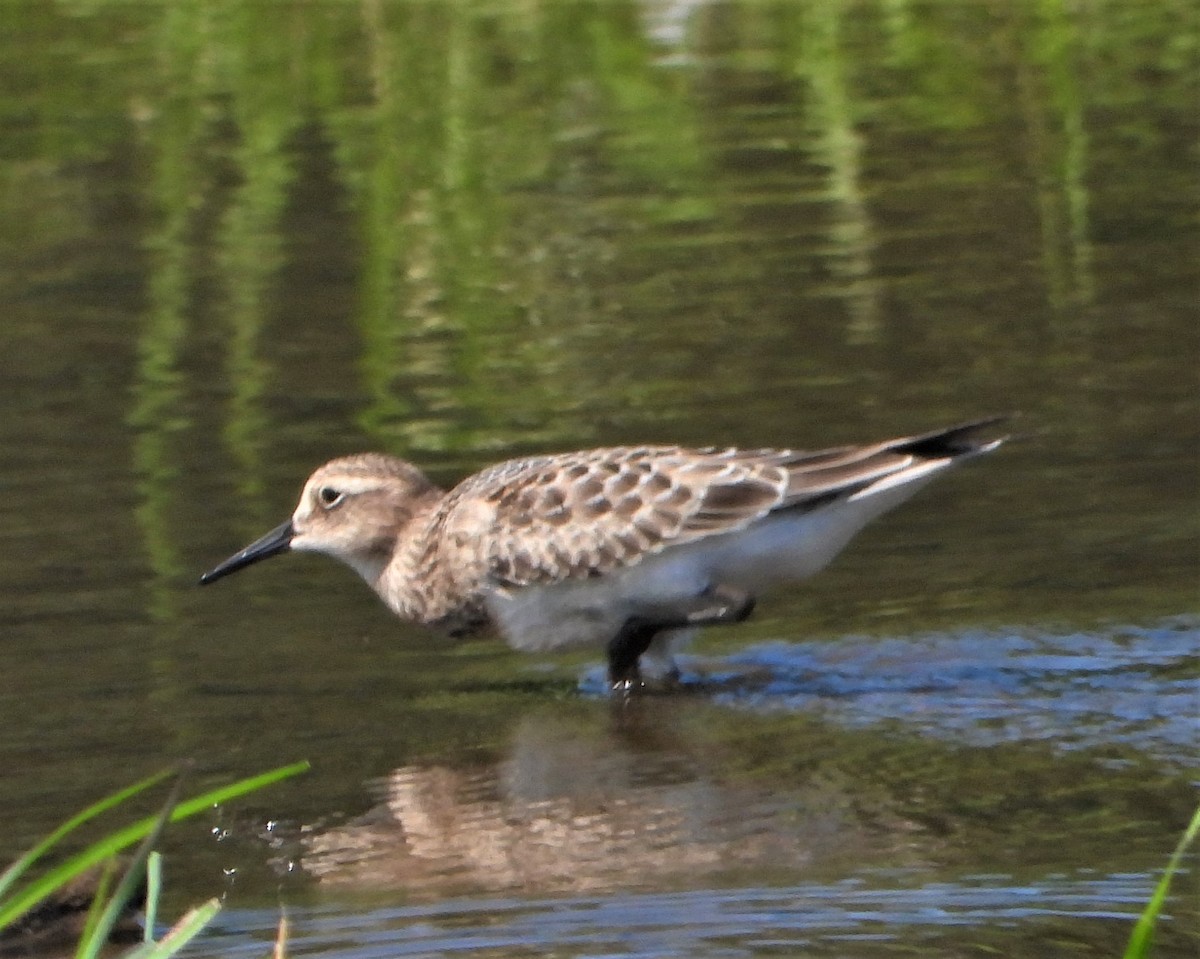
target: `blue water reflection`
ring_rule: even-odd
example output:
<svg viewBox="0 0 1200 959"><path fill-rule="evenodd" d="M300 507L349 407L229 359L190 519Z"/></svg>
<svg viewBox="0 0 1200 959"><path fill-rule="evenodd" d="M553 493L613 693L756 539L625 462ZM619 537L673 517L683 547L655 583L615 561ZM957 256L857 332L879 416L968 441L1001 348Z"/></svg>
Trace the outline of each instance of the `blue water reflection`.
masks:
<svg viewBox="0 0 1200 959"><path fill-rule="evenodd" d="M436 903L348 912L342 907L318 907L293 913L289 953L351 959L413 955L439 956L484 951L491 955L686 956L751 956L804 947L820 955L887 956L923 943L931 955L942 955L942 931L964 926L980 927L980 945L990 939L986 929L1005 929L1011 943L1014 929L1031 935L1062 918L1129 921L1150 891L1152 877L1131 875L1079 875L1023 884L1004 876L969 877L958 883L938 882L906 888L893 877L890 888L869 888L862 881L770 888L748 888L645 895L564 898L541 901L514 898L449 900ZM221 919L207 942L206 955L262 955L264 943L275 935L279 914L268 910L230 912Z"/></svg>
<svg viewBox="0 0 1200 959"><path fill-rule="evenodd" d="M1125 744L1156 758L1182 764L1193 763L1200 740L1200 674L1195 665L1200 648L1200 621L1183 618L1148 627L1123 626L1107 632L1042 635L1026 632L984 631L887 638L853 636L819 642L774 642L756 645L722 659L684 658L684 686L739 709L801 711L853 727L892 722L933 735L976 745L1044 739L1061 750ZM604 678L595 670L582 681L585 691L601 692Z"/></svg>

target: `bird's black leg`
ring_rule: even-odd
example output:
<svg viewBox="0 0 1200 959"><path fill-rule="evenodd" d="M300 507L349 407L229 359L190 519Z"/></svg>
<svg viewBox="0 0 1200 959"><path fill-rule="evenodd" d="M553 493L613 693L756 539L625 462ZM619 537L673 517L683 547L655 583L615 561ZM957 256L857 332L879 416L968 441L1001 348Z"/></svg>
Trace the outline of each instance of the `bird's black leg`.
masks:
<svg viewBox="0 0 1200 959"><path fill-rule="evenodd" d="M659 632L666 627L654 621L631 616L608 644L607 649L609 683L614 690L628 690L641 685L639 659Z"/></svg>
<svg viewBox="0 0 1200 959"><path fill-rule="evenodd" d="M696 627L721 623L739 622L747 618L753 610L755 601L751 594L723 585L710 586L688 602L646 611L628 618L607 646L608 670L610 684L614 690L630 690L641 685L638 661L660 631Z"/></svg>

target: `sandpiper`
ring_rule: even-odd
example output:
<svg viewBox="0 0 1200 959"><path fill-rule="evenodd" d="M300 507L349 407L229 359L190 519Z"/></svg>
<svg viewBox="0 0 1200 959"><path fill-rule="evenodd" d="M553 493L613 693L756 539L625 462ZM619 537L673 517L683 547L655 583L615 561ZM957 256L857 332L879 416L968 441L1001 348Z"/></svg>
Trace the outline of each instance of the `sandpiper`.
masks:
<svg viewBox="0 0 1200 959"><path fill-rule="evenodd" d="M661 670L673 671L669 652L684 630L746 619L761 588L810 576L825 566L867 522L902 502L937 474L960 461L991 451L1004 440L981 438L1000 416L876 444L809 451L766 449L694 449L658 446L606 448L506 461L473 475L446 493L409 462L372 452L335 459L313 472L290 519L200 577L204 585L287 549L330 554L353 568L398 616L458 636L493 627L517 650L542 651L587 645L605 648L612 687L628 689L640 684L642 655Z"/></svg>

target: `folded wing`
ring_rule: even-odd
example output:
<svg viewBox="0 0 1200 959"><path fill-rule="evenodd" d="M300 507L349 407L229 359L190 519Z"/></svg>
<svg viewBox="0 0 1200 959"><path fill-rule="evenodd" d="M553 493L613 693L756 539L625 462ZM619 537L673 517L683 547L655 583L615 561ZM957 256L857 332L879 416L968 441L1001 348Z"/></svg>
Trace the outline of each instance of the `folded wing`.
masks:
<svg viewBox="0 0 1200 959"><path fill-rule="evenodd" d="M561 580L597 576L635 563L666 548L743 529L775 510L816 510L884 483L903 483L906 471L925 474L931 464L985 452L1000 443L977 440L976 434L997 421L992 419L868 446L848 446L812 452L785 450L690 449L674 447L626 447L595 450L566 457L537 457L506 462L467 480L449 496L442 518L445 536L477 560L470 565L500 586L544 585ZM470 531L480 529L479 509L487 509L489 535L473 542Z"/></svg>

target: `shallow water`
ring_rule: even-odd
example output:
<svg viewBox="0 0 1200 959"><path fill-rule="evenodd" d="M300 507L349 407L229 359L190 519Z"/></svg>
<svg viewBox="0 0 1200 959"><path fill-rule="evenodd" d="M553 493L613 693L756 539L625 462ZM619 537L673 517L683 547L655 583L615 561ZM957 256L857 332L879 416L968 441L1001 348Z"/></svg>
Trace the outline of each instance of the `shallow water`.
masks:
<svg viewBox="0 0 1200 959"><path fill-rule="evenodd" d="M89 801L166 764L193 759L192 790L305 757L311 773L177 827L168 838L168 913L219 892L228 906L197 954L261 953L282 908L292 917L294 954L832 955L1115 955L1196 803L1200 724L1200 303L1194 41L1189 4L764 3L129 5L13 0L0 37L0 491L0 859L9 858ZM598 656L525 657L486 641L450 644L395 621L350 573L316 557L282 557L199 591L196 576L280 521L313 465L362 448L404 454L445 484L504 456L613 442L820 446L876 439L1012 410L1012 442L936 483L864 533L818 578L762 600L751 622L706 634L686 656L683 689L616 704L603 694ZM1194 955L1200 932L1193 876L1181 876L1159 954Z"/></svg>
<svg viewBox="0 0 1200 959"><path fill-rule="evenodd" d="M1189 668L1200 644L1200 624L1188 619L1154 628L1122 628L1102 635L1078 633L1063 636L974 632L962 635L889 639L845 637L836 644L775 644L753 647L725 659L715 681L716 701L756 709L800 710L848 725L870 725L897 719L930 735L982 746L1012 741L1044 741L1062 750L1126 745L1184 769L1195 760L1200 681ZM722 690L727 683L738 687L733 693Z"/></svg>
<svg viewBox="0 0 1200 959"><path fill-rule="evenodd" d="M460 901L439 906L368 908L349 916L341 909L315 908L291 916L291 954L349 957L479 954L489 955L690 956L752 956L788 954L865 957L911 955L915 948L930 956L960 955L963 926L973 929L972 946L985 953L998 947L1013 955L1013 942L1027 942L1030 955L1066 954L1089 947L1086 940L1061 929L1063 918L1086 919L1103 928L1127 921L1148 893L1142 877L1053 877L1034 885L1014 885L997 876L972 877L962 882L905 888L902 877L872 877L878 888L865 888L869 879L830 886L751 888L610 898L582 897L539 902L522 899ZM227 914L215 927L210 949L219 955L260 955L277 934L277 912Z"/></svg>

